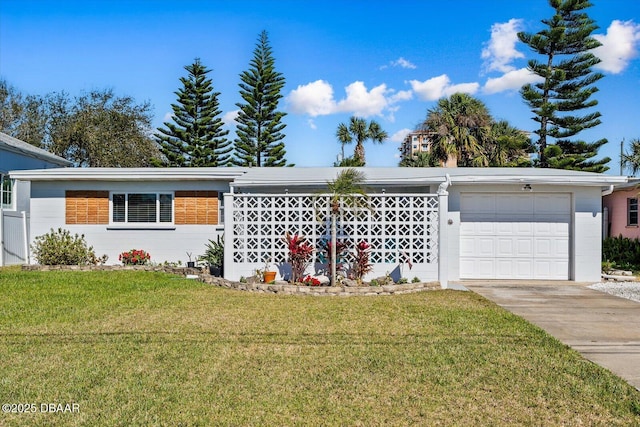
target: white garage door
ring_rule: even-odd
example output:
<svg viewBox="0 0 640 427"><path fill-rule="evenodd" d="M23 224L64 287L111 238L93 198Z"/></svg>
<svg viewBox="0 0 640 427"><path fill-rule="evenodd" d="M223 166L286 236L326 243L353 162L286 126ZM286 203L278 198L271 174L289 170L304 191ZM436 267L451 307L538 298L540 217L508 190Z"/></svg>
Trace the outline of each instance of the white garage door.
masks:
<svg viewBox="0 0 640 427"><path fill-rule="evenodd" d="M536 279L569 280L569 229L571 214L570 194L549 194L525 193L521 194L461 193L460 267L460 277L471 279Z"/></svg>

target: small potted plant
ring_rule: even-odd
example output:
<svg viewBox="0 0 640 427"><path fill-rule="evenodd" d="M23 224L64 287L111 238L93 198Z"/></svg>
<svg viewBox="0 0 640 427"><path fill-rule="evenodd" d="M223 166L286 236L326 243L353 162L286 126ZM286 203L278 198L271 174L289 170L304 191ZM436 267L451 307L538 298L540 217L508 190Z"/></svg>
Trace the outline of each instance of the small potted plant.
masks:
<svg viewBox="0 0 640 427"><path fill-rule="evenodd" d="M196 262L192 261L192 253L190 252L186 252L186 253L188 257L187 267L189 268L193 268L195 267L195 263Z"/></svg>
<svg viewBox="0 0 640 427"><path fill-rule="evenodd" d="M264 283L270 283L275 281L276 275L276 271L271 267L272 263L266 258L265 259L265 265L264 269L262 273L263 275L263 279Z"/></svg>
<svg viewBox="0 0 640 427"><path fill-rule="evenodd" d="M224 237L218 236L216 241L209 239L209 243L205 245L206 249L204 254L198 257L198 260L205 263L209 267L209 271L212 276L223 277L224 255Z"/></svg>

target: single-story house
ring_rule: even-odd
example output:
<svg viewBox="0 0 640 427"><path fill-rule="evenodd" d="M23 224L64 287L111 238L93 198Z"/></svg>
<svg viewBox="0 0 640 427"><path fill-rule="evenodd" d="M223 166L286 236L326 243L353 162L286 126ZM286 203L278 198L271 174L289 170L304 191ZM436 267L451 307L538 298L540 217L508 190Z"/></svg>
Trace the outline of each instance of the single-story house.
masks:
<svg viewBox="0 0 640 427"><path fill-rule="evenodd" d="M625 177L574 171L526 168L361 168L366 177L370 208L357 211L343 210L338 223L339 238L352 242L366 241L371 247L370 256L374 269L369 278L382 275L440 281L446 287L448 282L463 279L529 279L595 281L600 280L602 220L602 194L614 185L627 182ZM119 253L133 248L148 250L154 262L186 262L189 254L202 254L208 241L224 234L225 242L224 276L232 281L249 276L267 262L277 266L280 278L288 276L287 251L283 238L286 232L305 235L316 249L329 232L327 182L336 178L339 168L180 168L154 169L86 168L18 171L10 172L13 179L30 182L31 238L60 227L84 235L98 255L108 254L110 263L117 264ZM319 256L308 272L313 273L322 267Z"/></svg>
<svg viewBox="0 0 640 427"><path fill-rule="evenodd" d="M603 237L614 237L621 236L629 238L640 238L639 217L638 203L640 192L640 179L636 178L629 178L628 182L623 184L615 185L612 191L606 193L603 197Z"/></svg>
<svg viewBox="0 0 640 427"><path fill-rule="evenodd" d="M15 184L8 174L10 170L33 169L44 169L66 167L72 166L72 162L66 160L47 151L0 132L0 266L28 262L28 238L26 233L29 210L29 182L25 181Z"/></svg>

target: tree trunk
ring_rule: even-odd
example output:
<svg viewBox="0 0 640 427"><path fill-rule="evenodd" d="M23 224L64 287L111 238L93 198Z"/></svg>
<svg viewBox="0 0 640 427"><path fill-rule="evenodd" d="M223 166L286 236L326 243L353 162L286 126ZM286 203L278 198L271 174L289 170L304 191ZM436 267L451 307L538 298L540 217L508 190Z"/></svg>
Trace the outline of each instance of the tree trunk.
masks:
<svg viewBox="0 0 640 427"><path fill-rule="evenodd" d="M337 245L337 226L336 228L337 217L335 213L332 213L331 216L331 267L330 265L331 272L331 282L332 286L336 286L337 282L336 283L337 276L336 272L337 264L337 259L336 261L337 253L336 247Z"/></svg>
<svg viewBox="0 0 640 427"><path fill-rule="evenodd" d="M363 144L361 142L357 142L354 152L354 157L360 159L363 164L365 163L365 152Z"/></svg>

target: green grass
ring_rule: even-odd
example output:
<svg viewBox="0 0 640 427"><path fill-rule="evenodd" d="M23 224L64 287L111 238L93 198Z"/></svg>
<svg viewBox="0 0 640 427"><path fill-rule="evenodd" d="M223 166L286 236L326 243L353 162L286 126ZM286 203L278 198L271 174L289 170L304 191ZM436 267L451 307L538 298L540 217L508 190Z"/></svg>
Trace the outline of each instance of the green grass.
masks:
<svg viewBox="0 0 640 427"><path fill-rule="evenodd" d="M26 272L0 268L0 403L77 403L81 413L57 414L0 414L0 425L168 425L360 425L364 426L401 425L640 425L640 394L621 379L586 360L539 329L472 293L437 291L390 297L304 297L254 294L222 289L159 273L135 272Z"/></svg>

